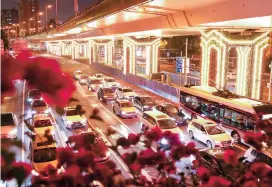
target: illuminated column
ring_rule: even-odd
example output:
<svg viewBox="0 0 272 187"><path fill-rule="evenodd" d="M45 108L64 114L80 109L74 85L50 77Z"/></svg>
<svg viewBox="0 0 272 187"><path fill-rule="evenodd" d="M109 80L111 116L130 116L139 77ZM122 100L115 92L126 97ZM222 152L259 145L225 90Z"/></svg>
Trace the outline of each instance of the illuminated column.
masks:
<svg viewBox="0 0 272 187"><path fill-rule="evenodd" d="M145 46L146 50L146 75L150 75L151 72L152 74L151 69L152 63L151 65L152 61L151 63L152 58L151 57L151 53L154 51L151 51L151 46Z"/></svg>
<svg viewBox="0 0 272 187"><path fill-rule="evenodd" d="M249 58L248 60L249 53L251 49L251 48L247 46L242 46L244 47L237 47L238 59L237 73L236 90L237 94L244 96L246 96L247 81L248 63Z"/></svg>

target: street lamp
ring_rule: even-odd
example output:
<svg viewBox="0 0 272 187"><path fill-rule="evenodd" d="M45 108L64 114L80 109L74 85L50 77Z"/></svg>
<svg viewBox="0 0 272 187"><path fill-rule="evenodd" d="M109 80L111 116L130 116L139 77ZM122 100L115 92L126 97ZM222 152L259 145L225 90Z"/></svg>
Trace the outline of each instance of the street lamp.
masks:
<svg viewBox="0 0 272 187"><path fill-rule="evenodd" d="M46 30L48 30L47 17L47 10L52 8L52 5L47 5L45 8L46 17L45 15L46 19L45 23L46 25Z"/></svg>

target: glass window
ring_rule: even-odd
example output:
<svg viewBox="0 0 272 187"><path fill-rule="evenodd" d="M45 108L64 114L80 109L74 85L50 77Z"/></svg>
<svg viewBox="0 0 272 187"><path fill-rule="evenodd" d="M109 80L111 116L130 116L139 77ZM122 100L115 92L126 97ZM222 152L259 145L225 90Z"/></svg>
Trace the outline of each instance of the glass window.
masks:
<svg viewBox="0 0 272 187"><path fill-rule="evenodd" d="M169 119L160 119L162 120L158 120L158 123L161 129L167 129L176 128L177 126L175 122L173 121L175 120Z"/></svg>
<svg viewBox="0 0 272 187"><path fill-rule="evenodd" d="M149 97L142 97L141 99L143 103L153 102L153 100Z"/></svg>
<svg viewBox="0 0 272 187"><path fill-rule="evenodd" d="M108 78L104 80L107 82L116 82L115 79L112 78Z"/></svg>
<svg viewBox="0 0 272 187"><path fill-rule="evenodd" d="M148 116L147 119L152 125L156 125L156 123L155 119L151 118L153 117Z"/></svg>
<svg viewBox="0 0 272 187"><path fill-rule="evenodd" d="M91 82L90 80L91 84L101 84L101 81L99 80L91 80Z"/></svg>
<svg viewBox="0 0 272 187"><path fill-rule="evenodd" d="M72 116L79 115L77 111L74 109L70 110L72 109L66 111L66 116Z"/></svg>
<svg viewBox="0 0 272 187"><path fill-rule="evenodd" d="M110 88L103 88L104 93L106 94L110 93L114 93L112 89Z"/></svg>
<svg viewBox="0 0 272 187"><path fill-rule="evenodd" d="M206 126L205 128L208 134L211 135L222 134L226 132L218 126Z"/></svg>
<svg viewBox="0 0 272 187"><path fill-rule="evenodd" d="M121 107L124 108L134 107L132 106L134 105L130 102L123 102L125 103L121 103Z"/></svg>
<svg viewBox="0 0 272 187"><path fill-rule="evenodd" d="M165 109L166 113L171 115L174 114L178 114L179 113L179 109L178 111L177 107L173 106L165 106Z"/></svg>
<svg viewBox="0 0 272 187"><path fill-rule="evenodd" d="M47 162L51 161L56 160L56 148L47 148L43 149L39 149L34 151L34 157L33 161L36 163Z"/></svg>
<svg viewBox="0 0 272 187"><path fill-rule="evenodd" d="M6 126L15 125L15 123L13 119L13 117L11 113L6 113L8 114L1 114L1 126Z"/></svg>
<svg viewBox="0 0 272 187"><path fill-rule="evenodd" d="M32 105L32 107L45 107L46 105L46 103L42 100L35 100Z"/></svg>
<svg viewBox="0 0 272 187"><path fill-rule="evenodd" d="M123 89L123 92L134 92L130 89Z"/></svg>
<svg viewBox="0 0 272 187"><path fill-rule="evenodd" d="M227 109L225 109L224 114L224 122L228 124L230 124L232 116L232 114L231 110Z"/></svg>
<svg viewBox="0 0 272 187"><path fill-rule="evenodd" d="M39 120L35 121L34 127L37 128L41 127L45 127L52 126L51 122L48 118L47 120Z"/></svg>

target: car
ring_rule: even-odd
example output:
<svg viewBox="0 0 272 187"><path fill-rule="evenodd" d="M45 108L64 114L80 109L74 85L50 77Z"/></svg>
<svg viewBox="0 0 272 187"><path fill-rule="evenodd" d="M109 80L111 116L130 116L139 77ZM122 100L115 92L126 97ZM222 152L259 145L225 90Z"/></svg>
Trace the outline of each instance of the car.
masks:
<svg viewBox="0 0 272 187"><path fill-rule="evenodd" d="M80 128L86 126L88 122L85 116L81 115L76 108L76 106L69 106L64 108L64 116L63 114L62 119L64 123L66 128L69 129Z"/></svg>
<svg viewBox="0 0 272 187"><path fill-rule="evenodd" d="M50 112L50 110L46 102L42 99L36 99L32 101L31 106L31 111L32 117L36 114L49 114Z"/></svg>
<svg viewBox="0 0 272 187"><path fill-rule="evenodd" d="M251 146L250 146L244 154L244 162L249 163L256 161L260 161L265 163L271 166L272 168L272 147L264 147L260 150L258 150L255 148Z"/></svg>
<svg viewBox="0 0 272 187"><path fill-rule="evenodd" d="M94 77L88 77L87 82L87 88L92 91L97 91L101 86L102 88L102 81Z"/></svg>
<svg viewBox="0 0 272 187"><path fill-rule="evenodd" d="M209 170L211 175L220 176L225 178L231 181L235 181L236 178L234 177L236 176L238 171L233 170L233 167L232 167L225 162L223 157L224 153L227 149L222 148L224 149L218 148L220 149L203 149L199 151L199 155L197 159L199 160L200 164Z"/></svg>
<svg viewBox="0 0 272 187"><path fill-rule="evenodd" d="M87 84L87 80L89 76L84 74L80 76L78 80L79 80L79 84L82 85L86 85Z"/></svg>
<svg viewBox="0 0 272 187"><path fill-rule="evenodd" d="M36 176L40 175L45 176L47 176L46 171L46 167L50 164L56 168L58 163L57 159L57 155L56 148L57 150L57 145L52 136L53 141L49 141L48 138L38 134L36 134L34 138L35 139L30 142L29 149L30 154L28 157L32 166L33 170L32 171L32 175Z"/></svg>
<svg viewBox="0 0 272 187"><path fill-rule="evenodd" d="M170 131L173 133L177 133L179 134L181 139L183 139L183 133L180 128L176 125L175 120L171 118L167 115L161 112L157 111L145 111L142 116L141 123L142 123L141 130L144 131L148 129L155 127L153 126L157 126L163 131Z"/></svg>
<svg viewBox="0 0 272 187"><path fill-rule="evenodd" d="M155 102L151 97L146 95L141 95L143 96L135 96L133 100L133 103L135 107L139 109L143 112L149 110L153 110L151 109L155 106Z"/></svg>
<svg viewBox="0 0 272 187"><path fill-rule="evenodd" d="M133 105L131 101L125 100L116 100L118 101L114 102L112 108L113 106L113 112L117 115L121 117L125 117L123 118L130 117L135 117L136 119L137 115L137 110Z"/></svg>
<svg viewBox="0 0 272 187"><path fill-rule="evenodd" d="M76 70L75 72L74 70L73 76L75 80L78 80L80 77L81 75L82 77L83 73L81 70Z"/></svg>
<svg viewBox="0 0 272 187"><path fill-rule="evenodd" d="M132 101L135 96L137 96L137 95L132 89L128 87L125 87L123 88L120 87L116 89L116 94L117 98L121 99L125 99L130 100Z"/></svg>
<svg viewBox="0 0 272 187"><path fill-rule="evenodd" d="M212 121L201 118L196 118L198 119L193 119L188 125L187 130L191 139L197 139L202 142L206 144L208 148L212 149L213 148L224 147L228 147L232 146L234 142L233 138L224 131L219 125Z"/></svg>
<svg viewBox="0 0 272 187"><path fill-rule="evenodd" d="M35 99L42 99L43 97L42 98L42 93L37 89L31 89L28 93L27 101L30 103Z"/></svg>
<svg viewBox="0 0 272 187"><path fill-rule="evenodd" d="M17 138L18 122L16 115L13 113L1 113L1 139L13 139Z"/></svg>
<svg viewBox="0 0 272 187"><path fill-rule="evenodd" d="M35 115L34 116L32 122L35 132L39 134L43 133L47 130L49 129L51 133L55 131L52 120L51 119L47 114L37 114Z"/></svg>
<svg viewBox="0 0 272 187"><path fill-rule="evenodd" d="M103 102L115 101L116 99L115 93L114 92L112 88L99 88L97 92L98 99Z"/></svg>
<svg viewBox="0 0 272 187"><path fill-rule="evenodd" d="M92 76L102 81L105 77L104 75L100 73L97 73Z"/></svg>
<svg viewBox="0 0 272 187"><path fill-rule="evenodd" d="M110 152L108 147L107 147L105 143L102 139L98 134L91 130L91 131L71 136L68 138L67 142L66 142L69 147L73 147L74 149L78 151L77 148L91 150L95 155L94 161L97 162L103 162L109 160L110 156ZM77 139L78 141L78 136L82 136L82 135L84 136L84 140L88 141L88 144L84 144L83 148L81 144L81 146L76 145Z"/></svg>
<svg viewBox="0 0 272 187"><path fill-rule="evenodd" d="M103 86L105 87L109 87L113 89L114 90L115 90L121 85L113 78L109 77L105 77L103 81Z"/></svg>
<svg viewBox="0 0 272 187"><path fill-rule="evenodd" d="M172 118L174 118L176 123L178 126L183 125L187 125L187 120L186 116L182 113L182 111L178 109L179 108L174 105L170 103L162 103L164 104L159 104L154 107L154 109L164 113L171 117Z"/></svg>

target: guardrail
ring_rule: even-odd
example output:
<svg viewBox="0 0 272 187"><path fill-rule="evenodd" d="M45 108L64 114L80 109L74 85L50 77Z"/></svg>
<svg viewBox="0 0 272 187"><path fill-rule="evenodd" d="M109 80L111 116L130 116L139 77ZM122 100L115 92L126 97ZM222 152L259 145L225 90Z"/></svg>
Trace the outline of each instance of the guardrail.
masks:
<svg viewBox="0 0 272 187"><path fill-rule="evenodd" d="M121 70L119 69L113 68L100 63L92 62L91 67L100 71L105 74L116 77L120 79L122 79L127 82L133 84L151 92L161 96L162 97L166 98L174 102L179 102L179 89L175 87L165 84L161 82L147 79L146 78L131 74L123 74Z"/></svg>

